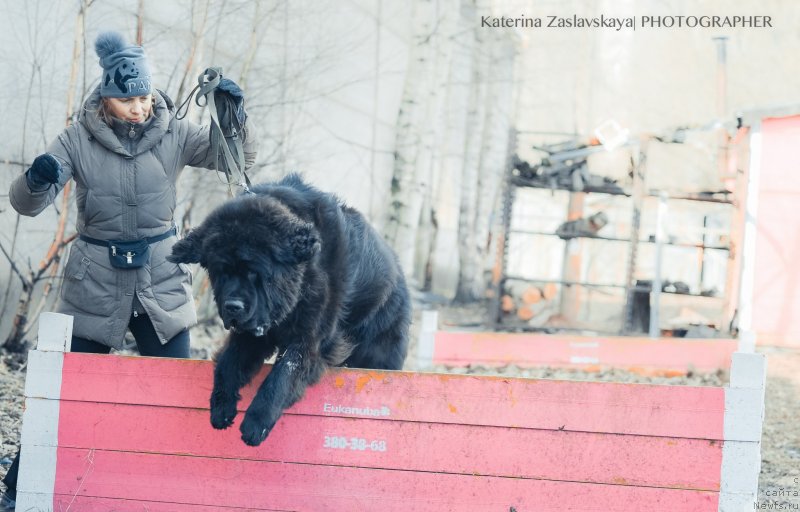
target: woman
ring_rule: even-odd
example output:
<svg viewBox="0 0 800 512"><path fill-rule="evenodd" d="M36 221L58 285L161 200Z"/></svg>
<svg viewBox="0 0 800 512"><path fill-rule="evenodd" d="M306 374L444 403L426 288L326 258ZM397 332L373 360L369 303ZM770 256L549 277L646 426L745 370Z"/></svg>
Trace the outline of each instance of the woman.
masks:
<svg viewBox="0 0 800 512"><path fill-rule="evenodd" d="M72 352L110 353L111 348L121 349L126 331L131 330L141 355L185 358L189 356L189 328L196 323L189 268L165 261L177 239L174 218L176 203L176 181L185 165L215 169L216 155L209 142L210 128L176 118L173 102L163 93L153 88L147 60L141 47L127 45L119 33L102 33L94 43L103 71L100 83L85 103L78 122L65 129L29 169L12 183L9 194L12 207L21 214L35 216L46 208L69 179L75 179L78 239L73 243L65 269L58 312L74 316ZM246 168L255 160L256 143L252 128L248 130L241 89L231 81L223 78L218 89L232 96L237 106L237 115L244 124L243 136ZM14 508L19 455L4 479L7 489L4 498L5 509Z"/></svg>

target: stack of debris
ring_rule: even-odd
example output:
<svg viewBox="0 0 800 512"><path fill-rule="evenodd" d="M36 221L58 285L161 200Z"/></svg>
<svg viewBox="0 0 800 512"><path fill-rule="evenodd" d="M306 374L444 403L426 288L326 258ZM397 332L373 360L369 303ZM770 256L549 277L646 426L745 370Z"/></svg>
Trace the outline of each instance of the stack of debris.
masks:
<svg viewBox="0 0 800 512"><path fill-rule="evenodd" d="M625 194L624 190L613 179L588 173L587 159L590 154L604 150L599 144L593 144L571 141L563 143L533 147L547 154L538 164L532 165L515 154L513 159L515 185L567 190L579 192L602 192L618 194Z"/></svg>
<svg viewBox="0 0 800 512"><path fill-rule="evenodd" d="M512 315L531 326L538 327L543 325L559 308L555 301L558 294L558 286L554 283L546 283L541 286L519 281L511 281L506 283L504 292L501 298L501 308L504 315Z"/></svg>
<svg viewBox="0 0 800 512"><path fill-rule="evenodd" d="M577 237L596 237L601 229L608 224L608 216L603 212L598 212L588 217L565 222L560 225L556 231L556 235L560 238L566 240Z"/></svg>

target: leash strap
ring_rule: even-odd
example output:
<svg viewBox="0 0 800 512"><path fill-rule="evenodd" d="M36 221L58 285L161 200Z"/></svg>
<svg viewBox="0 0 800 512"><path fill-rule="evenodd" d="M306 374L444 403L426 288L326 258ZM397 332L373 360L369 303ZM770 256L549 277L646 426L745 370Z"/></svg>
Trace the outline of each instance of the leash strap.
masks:
<svg viewBox="0 0 800 512"><path fill-rule="evenodd" d="M244 170L244 157L242 140L240 134L242 129L235 114L236 104L228 94L218 96L214 93L222 77L221 68L208 68L198 79L199 84L198 97L204 96L208 105L211 122L211 130L210 139L218 169L222 169L225 173L229 189L229 196L233 195L231 184L237 184L243 187L245 191L249 191L250 182ZM234 172L238 178L238 184L234 180Z"/></svg>
<svg viewBox="0 0 800 512"><path fill-rule="evenodd" d="M208 106L211 121L210 132L210 140L211 148L215 156L217 170L224 172L228 186L229 196L233 196L232 185L242 186L246 193L250 193L251 182L245 171L245 160L241 135L242 128L236 115L236 102L227 94L216 94L215 92L222 78L222 69L217 67L210 67L198 76L198 85L192 90L187 98L178 109L175 116L179 119L185 118L186 112L179 117L180 112L196 92L195 102L199 107Z"/></svg>

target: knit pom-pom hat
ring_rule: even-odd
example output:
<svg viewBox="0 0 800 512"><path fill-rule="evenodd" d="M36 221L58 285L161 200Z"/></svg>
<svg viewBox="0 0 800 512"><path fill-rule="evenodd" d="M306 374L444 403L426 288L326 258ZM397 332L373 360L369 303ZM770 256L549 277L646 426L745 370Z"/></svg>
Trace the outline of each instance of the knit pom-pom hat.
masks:
<svg viewBox="0 0 800 512"><path fill-rule="evenodd" d="M121 34L117 32L106 32L99 34L95 42L95 50L99 58L99 62L103 69L100 87L100 93L102 97L120 98L142 96L151 93L151 76L147 59L141 47L127 44Z"/></svg>

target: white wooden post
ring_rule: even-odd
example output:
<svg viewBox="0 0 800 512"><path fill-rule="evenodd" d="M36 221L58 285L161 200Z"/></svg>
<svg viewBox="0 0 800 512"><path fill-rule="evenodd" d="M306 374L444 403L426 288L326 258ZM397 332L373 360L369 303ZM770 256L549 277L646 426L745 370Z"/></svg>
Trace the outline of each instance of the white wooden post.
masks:
<svg viewBox="0 0 800 512"><path fill-rule="evenodd" d="M753 352L755 344L755 339L753 323L754 283L756 263L756 244L758 236L757 224L759 201L759 191L760 171L762 155L762 141L761 124L760 120L751 125L750 146L750 153L745 208L744 230L742 244L739 295L738 301L739 307L738 324L740 344L739 351Z"/></svg>
<svg viewBox="0 0 800 512"><path fill-rule="evenodd" d="M438 312L434 311L422 311L421 326L418 342L417 351L417 362L418 368L430 368L433 364L434 347L435 339L435 335L438 325Z"/></svg>
<svg viewBox="0 0 800 512"><path fill-rule="evenodd" d="M27 373L25 385L25 407L22 426L20 464L17 491L17 511L51 511L53 507L53 493L55 481L58 423L64 353L70 349L72 333L73 317L57 313L46 312L40 315L36 349L29 352Z"/></svg>
<svg viewBox="0 0 800 512"><path fill-rule="evenodd" d="M752 510L757 497L758 481L761 464L761 439L765 407L766 359L763 354L737 352L732 355L730 384L725 390L724 436L719 507L719 512L740 512Z"/></svg>

